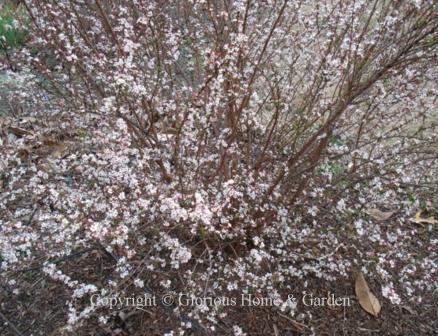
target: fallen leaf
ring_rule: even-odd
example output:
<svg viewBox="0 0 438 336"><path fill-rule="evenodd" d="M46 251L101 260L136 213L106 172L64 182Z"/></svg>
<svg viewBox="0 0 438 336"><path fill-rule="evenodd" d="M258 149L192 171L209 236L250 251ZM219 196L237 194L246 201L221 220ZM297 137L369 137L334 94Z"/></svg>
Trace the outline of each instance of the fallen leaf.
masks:
<svg viewBox="0 0 438 336"><path fill-rule="evenodd" d="M274 324L273 323L274 334L275 336L279 336L279 334L278 327Z"/></svg>
<svg viewBox="0 0 438 336"><path fill-rule="evenodd" d="M359 303L363 309L374 316L378 316L381 309L381 306L378 300L375 296L370 290L361 271L356 277L355 286L355 290Z"/></svg>
<svg viewBox="0 0 438 336"><path fill-rule="evenodd" d="M433 217L423 218L421 216L421 211L419 212L417 212L415 216L412 218L410 218L410 222L411 221L417 224L438 224L438 220L434 219Z"/></svg>
<svg viewBox="0 0 438 336"><path fill-rule="evenodd" d="M378 209L374 208L370 208L366 210L365 209L365 213L372 217L374 219L378 221L382 221L387 220L394 214L394 211L382 211Z"/></svg>
<svg viewBox="0 0 438 336"><path fill-rule="evenodd" d="M418 315L417 312L410 307L408 306L402 306L401 308L405 310L411 314L412 315Z"/></svg>
<svg viewBox="0 0 438 336"><path fill-rule="evenodd" d="M58 145L54 148L54 150L51 155L52 155L53 158L58 159L64 157L67 152L69 148L69 145L65 143L62 143Z"/></svg>
<svg viewBox="0 0 438 336"><path fill-rule="evenodd" d="M293 320L292 323L293 327L298 331L300 332L304 332L305 331L304 327L305 327L303 324Z"/></svg>
<svg viewBox="0 0 438 336"><path fill-rule="evenodd" d="M282 317L283 317L288 320L292 323L292 327L297 331L300 332L304 332L307 327L307 326L302 323L298 322L299 321L294 320L287 316L280 313L278 314Z"/></svg>
<svg viewBox="0 0 438 336"><path fill-rule="evenodd" d="M16 136L21 138L22 136L32 134L26 130L15 127L10 126L8 129L9 133L11 133L15 135Z"/></svg>
<svg viewBox="0 0 438 336"><path fill-rule="evenodd" d="M32 152L30 148L26 146L24 146L17 150L17 156L22 160L27 160L31 152Z"/></svg>

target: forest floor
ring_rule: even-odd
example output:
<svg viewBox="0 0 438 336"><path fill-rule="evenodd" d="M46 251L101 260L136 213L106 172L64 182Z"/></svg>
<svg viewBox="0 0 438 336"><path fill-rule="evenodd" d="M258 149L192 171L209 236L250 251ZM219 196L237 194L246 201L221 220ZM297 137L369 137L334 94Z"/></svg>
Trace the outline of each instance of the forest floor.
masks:
<svg viewBox="0 0 438 336"><path fill-rule="evenodd" d="M237 324L245 327L246 335L277 335L282 336L307 335L435 335L438 328L438 294L436 290L417 291L409 297L402 297L402 304L393 304L379 293L381 280L378 276L366 277L370 290L375 293L382 306L380 314L376 317L364 311L358 303L355 293L355 270L351 270L351 276L346 278L341 276L333 281L328 281L308 275L305 280L297 278L293 285L294 291L282 293L284 295L293 295L297 300L296 314L291 318L274 307L246 306L237 305L229 308L227 317L218 322L218 331L224 335L232 335L232 326ZM60 331L65 322L68 310L63 287L48 279L37 267L17 273L17 281L29 284L28 288L17 295L10 293L5 286L0 286L0 311L3 315L0 324L0 336L28 336L71 335ZM162 335L178 323L170 311L158 305L145 311L136 309L124 310L120 317L113 325L113 329L104 329L96 325L89 325L77 335ZM60 261L62 268L79 277L87 275L87 282L96 280L99 276L110 273L113 266L111 260L101 251L95 250L78 254L68 259ZM417 228L415 238L411 240L410 250L419 258L428 255L433 247L430 242L437 239L437 230L430 230L425 226ZM353 242L340 230L339 235L341 243L347 248L339 248L335 253L340 255L345 259L353 260L361 257L354 254L354 248L349 248ZM326 297L331 292L335 297L344 298L345 305L336 306L327 304L321 305L321 301L311 299ZM397 279L400 269L396 266L389 270L389 277ZM390 230L395 230L398 223L394 220L384 223ZM210 335L201 329L187 335ZM406 292L402 285L395 285L395 292L400 293ZM310 261L308 259L297 260L297 264L303 266ZM312 295L304 297L305 293Z"/></svg>

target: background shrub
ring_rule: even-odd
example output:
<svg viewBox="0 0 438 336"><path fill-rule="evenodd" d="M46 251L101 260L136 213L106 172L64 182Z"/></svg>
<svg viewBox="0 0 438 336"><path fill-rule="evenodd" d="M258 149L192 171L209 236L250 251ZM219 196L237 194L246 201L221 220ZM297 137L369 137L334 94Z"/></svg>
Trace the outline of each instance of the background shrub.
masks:
<svg viewBox="0 0 438 336"><path fill-rule="evenodd" d="M280 291L291 290L293 276L302 279L310 274L329 280L346 275L352 266L361 269L363 263L375 265L385 283L384 295L396 304L401 301L384 267L395 264L387 252L412 248L404 241L414 233L376 224L361 215L368 206L398 207L407 216L418 204L418 193L432 194L436 172L436 48L438 23L434 1L334 1L328 2L290 1L65 1L29 1L24 1L29 19L29 43L44 49L44 54L22 49L16 64L45 78L44 89L51 109L36 109L13 120L16 135L4 137L2 151L2 189L0 245L2 275L13 287L16 269L40 269L68 295L68 324L72 329L88 318L105 325L114 314L103 306L91 304L85 298L92 293L107 295L132 289L162 293L172 284L175 294L184 289L192 294L220 296L242 288L279 297ZM85 257L91 265L106 257L99 276L84 274L81 267L63 267L63 259L96 250ZM223 312L219 306L208 310L178 307L212 331ZM412 253L399 253L395 258L406 266L399 278L410 288ZM414 260L423 276L417 287L432 288L429 258L427 262ZM293 312L296 307L284 300L280 310ZM368 261L370 245L380 254ZM350 259L337 252L344 250L355 257Z"/></svg>
<svg viewBox="0 0 438 336"><path fill-rule="evenodd" d="M24 25L26 17L26 12L23 6L20 5L17 7L9 3L1 4L0 11L0 47L3 52L9 48L15 48L20 46L24 46L27 38L27 30Z"/></svg>

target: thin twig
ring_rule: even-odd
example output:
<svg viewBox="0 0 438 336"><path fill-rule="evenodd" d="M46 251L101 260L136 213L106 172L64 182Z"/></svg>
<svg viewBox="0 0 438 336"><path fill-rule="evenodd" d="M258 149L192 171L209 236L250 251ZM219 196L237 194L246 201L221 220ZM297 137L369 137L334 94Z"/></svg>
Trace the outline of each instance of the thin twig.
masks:
<svg viewBox="0 0 438 336"><path fill-rule="evenodd" d="M51 261L49 262L55 264L72 259L85 253L93 251L98 249L95 247L91 247L86 249L85 249L71 254L67 256ZM32 271L35 271L43 268L45 264L41 264L41 265L33 267L17 270L14 274L14 275L20 273Z"/></svg>
<svg viewBox="0 0 438 336"><path fill-rule="evenodd" d="M9 321L7 317L0 311L0 316L6 323L12 329L16 335L20 336L24 336L17 328L13 323Z"/></svg>

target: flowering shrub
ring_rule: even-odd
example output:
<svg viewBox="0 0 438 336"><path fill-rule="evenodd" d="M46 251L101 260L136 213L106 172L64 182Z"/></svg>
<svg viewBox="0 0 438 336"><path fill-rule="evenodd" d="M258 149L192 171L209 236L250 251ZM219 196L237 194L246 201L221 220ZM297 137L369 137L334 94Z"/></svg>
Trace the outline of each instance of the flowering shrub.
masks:
<svg viewBox="0 0 438 336"><path fill-rule="evenodd" d="M96 292L103 297L127 289L127 283L138 289L161 293L171 288L177 293L183 288L194 295L230 293L239 289L266 293L279 300L281 291L292 287L288 279L313 275L330 280L348 273L350 268L363 266L335 252L319 258L308 251L315 240L322 252L342 246L339 232L320 232L323 220L351 221L355 238L367 231L370 239L378 244L390 244L401 252L397 258L408 265L410 256L404 244L410 235L408 227L392 236L360 215L362 207L374 204L392 207L396 199L406 214L419 205L417 190L427 194L436 173L434 120L437 26L433 1L339 1L329 2L287 1L81 1L28 1L24 1L32 26L29 32L34 53L24 49L16 64L38 74L52 104L50 113L35 110L20 119L5 116L3 125L24 131L18 136L4 135L1 157L0 255L2 274L14 291L21 287L13 280L16 271L39 265L47 276L65 286L65 291L70 294L68 324L71 329L100 314L99 323L108 323L112 313L100 304L82 300ZM101 250L109 259L114 273L91 284L84 274L81 281L64 272L61 261L81 251ZM228 314L219 307L177 307L184 320L174 328L181 333L186 329L216 330L218 321ZM385 286L382 291L395 303L401 302L386 271L387 255L376 255ZM415 266L426 278L416 286L433 286L427 263ZM296 306L283 299L278 310L294 314ZM234 334L243 335L246 327L234 325ZM359 238L354 244L359 258L363 257ZM401 272L402 281L409 282L409 268ZM309 262L300 268L297 261L304 257Z"/></svg>

